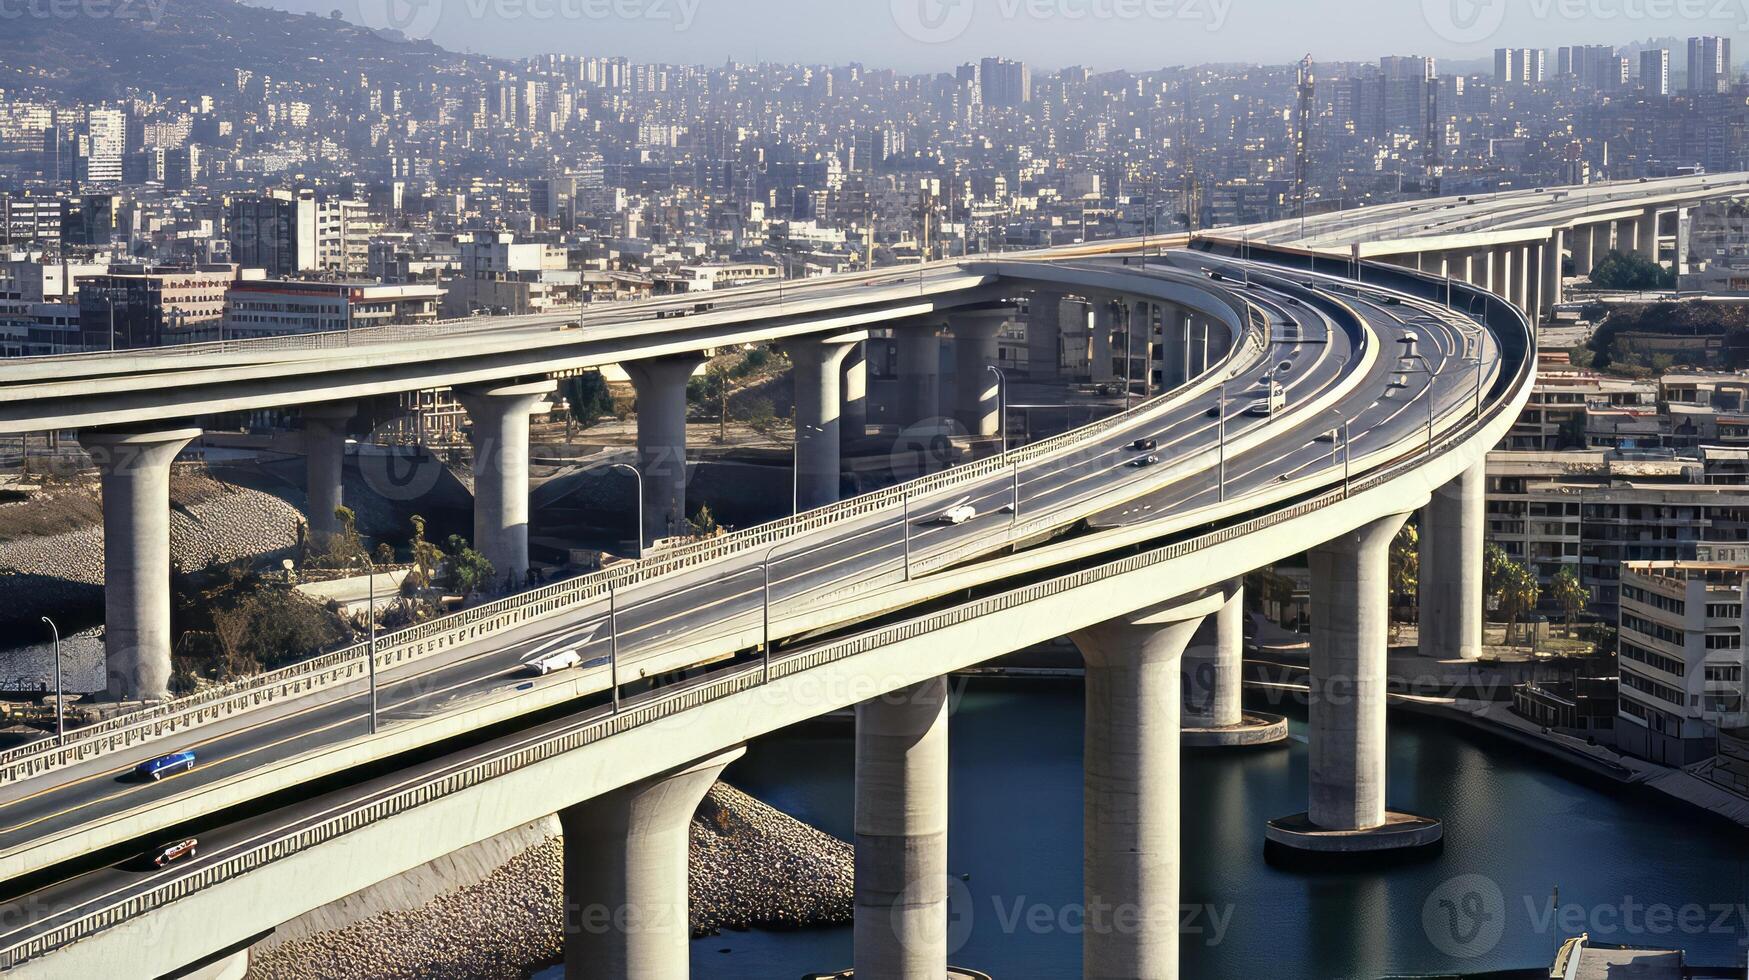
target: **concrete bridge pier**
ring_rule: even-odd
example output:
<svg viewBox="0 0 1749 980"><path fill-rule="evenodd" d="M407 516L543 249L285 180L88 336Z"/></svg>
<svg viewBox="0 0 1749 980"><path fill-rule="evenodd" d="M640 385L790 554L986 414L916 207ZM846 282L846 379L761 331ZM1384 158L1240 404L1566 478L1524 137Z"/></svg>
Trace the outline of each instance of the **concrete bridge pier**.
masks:
<svg viewBox="0 0 1749 980"><path fill-rule="evenodd" d="M866 437L868 416L866 342L856 342L847 353L842 364L841 391L842 404L840 425L842 439L859 440Z"/></svg>
<svg viewBox="0 0 1749 980"><path fill-rule="evenodd" d="M1566 235L1563 229L1553 229L1550 240L1542 246L1543 255L1542 270L1543 279L1539 299L1540 308L1549 312L1564 301L1564 263Z"/></svg>
<svg viewBox="0 0 1749 980"><path fill-rule="evenodd" d="M1509 248L1509 255L1511 266L1511 303L1528 314L1532 314L1531 303L1532 288L1531 281L1535 274L1530 245L1514 245Z"/></svg>
<svg viewBox="0 0 1749 980"><path fill-rule="evenodd" d="M1650 208L1645 211L1642 219L1638 222L1637 249L1640 256L1650 262L1657 263L1660 257L1660 211L1655 208Z"/></svg>
<svg viewBox="0 0 1749 980"><path fill-rule="evenodd" d="M1285 716L1245 712L1242 707L1243 673L1244 588L1242 578L1228 581L1222 591L1224 598L1218 612L1202 621L1183 657L1182 743L1187 748L1249 747L1286 743L1288 728Z"/></svg>
<svg viewBox="0 0 1749 980"><path fill-rule="evenodd" d="M956 382L957 418L971 435L987 437L999 435L1001 421L1000 388L997 377L989 368L1000 367L999 335L1010 320L1010 310L956 314L950 321L950 329L954 337Z"/></svg>
<svg viewBox="0 0 1749 980"><path fill-rule="evenodd" d="M1169 310L1163 322L1163 356L1162 360L1163 386L1168 390L1174 389L1186 383L1189 377L1189 341L1191 333L1192 314L1189 309L1180 307Z"/></svg>
<svg viewBox="0 0 1749 980"><path fill-rule="evenodd" d="M842 363L866 338L866 332L826 338L802 337L786 341L783 346L793 365L794 398L797 427L795 437L796 492L799 509L804 511L836 502L839 498L841 483L841 401Z"/></svg>
<svg viewBox="0 0 1749 980"><path fill-rule="evenodd" d="M563 835L564 923L565 977L570 980L612 977L628 980L668 980L689 975L688 869L690 824L697 807L725 767L745 751L737 748L573 806L559 812Z"/></svg>
<svg viewBox="0 0 1749 980"><path fill-rule="evenodd" d="M343 503L343 473L346 438L346 425L357 412L356 403L345 402L308 406L300 411L304 426L303 438L307 481L306 507L311 543L324 547L329 539L341 529L334 513Z"/></svg>
<svg viewBox="0 0 1749 980"><path fill-rule="evenodd" d="M1192 327L1187 353L1187 371L1191 377L1199 376L1209 369L1211 329L1209 320L1201 316L1193 316Z"/></svg>
<svg viewBox="0 0 1749 980"><path fill-rule="evenodd" d="M948 683L945 675L857 704L854 831L855 857L853 960L856 975L904 980L938 980L946 975L948 950Z"/></svg>
<svg viewBox="0 0 1749 980"><path fill-rule="evenodd" d="M1092 304L1091 382L1098 384L1112 382L1121 377L1115 369L1115 353L1113 347L1113 338L1117 322L1116 304L1110 299L1095 299Z"/></svg>
<svg viewBox="0 0 1749 980"><path fill-rule="evenodd" d="M645 546L684 527L688 517L686 493L686 392L688 381L707 358L701 353L669 355L651 359L627 362L621 365L632 381L637 395L637 436L639 465L643 479L643 518Z"/></svg>
<svg viewBox="0 0 1749 980"><path fill-rule="evenodd" d="M1510 246L1499 246L1492 251L1490 263L1490 290L1502 300L1510 302L1512 297L1511 276Z"/></svg>
<svg viewBox="0 0 1749 980"><path fill-rule="evenodd" d="M1637 249L1637 238L1638 220L1630 218L1617 219L1614 225L1614 240L1613 251L1630 255L1635 253Z"/></svg>
<svg viewBox="0 0 1749 980"><path fill-rule="evenodd" d="M172 462L187 444L202 433L197 427L137 431L97 430L80 432L79 442L99 469L103 510L106 686L110 698L154 700L168 698L171 673L169 474Z"/></svg>
<svg viewBox="0 0 1749 980"><path fill-rule="evenodd" d="M1130 377L1135 384L1135 393L1144 398L1151 396L1153 390L1152 386L1155 312L1157 305L1143 300L1130 303L1128 322L1129 354L1132 364Z"/></svg>
<svg viewBox="0 0 1749 980"><path fill-rule="evenodd" d="M1485 498L1485 467L1477 463L1434 492L1420 519L1419 591L1420 649L1423 656L1446 661L1479 659L1483 651L1483 558L1486 517Z"/></svg>
<svg viewBox="0 0 1749 980"><path fill-rule="evenodd" d="M556 390L556 382L549 380L504 386L484 385L454 389L458 400L469 415L474 477L474 548L492 563L496 582L524 582L529 569L528 535L529 447L529 416L550 410L549 396Z"/></svg>
<svg viewBox="0 0 1749 980"><path fill-rule="evenodd" d="M1268 852L1331 855L1413 850L1436 845L1444 832L1439 821L1386 811L1387 767L1386 687L1390 546L1408 515L1379 519L1309 551L1312 620L1309 720L1309 811L1269 822L1266 832Z"/></svg>
<svg viewBox="0 0 1749 980"><path fill-rule="evenodd" d="M1593 246L1595 226L1587 225L1577 225L1568 232L1571 243L1575 277L1588 277L1594 264Z"/></svg>
<svg viewBox="0 0 1749 980"><path fill-rule="evenodd" d="M940 417L940 321L929 321L896 328L899 424L902 429L937 421Z"/></svg>
<svg viewBox="0 0 1749 980"><path fill-rule="evenodd" d="M1027 326L1028 374L1031 379L1042 381L1055 381L1059 379L1062 359L1062 305L1065 298L1063 293L1040 290L1034 292L1029 301Z"/></svg>
<svg viewBox="0 0 1749 980"><path fill-rule="evenodd" d="M1225 595L1219 593L1166 604L1092 626L1071 635L1085 659L1084 810L1084 889L1083 976L1089 980L1177 978L1180 880L1181 659L1200 622L1224 603Z"/></svg>

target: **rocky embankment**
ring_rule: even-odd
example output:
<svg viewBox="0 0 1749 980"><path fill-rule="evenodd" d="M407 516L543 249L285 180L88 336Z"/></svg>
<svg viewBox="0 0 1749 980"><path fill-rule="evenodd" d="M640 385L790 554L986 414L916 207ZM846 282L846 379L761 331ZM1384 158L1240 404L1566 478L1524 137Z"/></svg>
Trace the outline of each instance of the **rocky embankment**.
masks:
<svg viewBox="0 0 1749 980"><path fill-rule="evenodd" d="M412 907L376 912L333 931L293 933L283 941L272 940L252 958L251 980L341 980L345 978L394 978L442 980L473 978L519 979L562 958L562 841L552 837L526 849L477 880ZM764 928L789 929L849 923L852 911L853 859L851 846L804 824L723 783L717 783L700 807L691 827L690 911L694 933L701 936L725 929Z"/></svg>
<svg viewBox="0 0 1749 980"><path fill-rule="evenodd" d="M26 501L0 505L0 610L18 610L32 622L41 614L101 615L103 555L103 533L95 481L51 488ZM188 468L172 475L171 543L173 568L195 570L242 559L260 558L294 546L300 513L278 497L218 480L200 471Z"/></svg>

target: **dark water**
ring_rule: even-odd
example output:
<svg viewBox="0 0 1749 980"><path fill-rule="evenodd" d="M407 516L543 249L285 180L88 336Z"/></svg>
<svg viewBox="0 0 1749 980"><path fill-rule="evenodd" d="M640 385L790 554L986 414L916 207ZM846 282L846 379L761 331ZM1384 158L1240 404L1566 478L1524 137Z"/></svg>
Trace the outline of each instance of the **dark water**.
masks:
<svg viewBox="0 0 1749 980"><path fill-rule="evenodd" d="M1267 819L1305 809L1306 750L1299 720L1291 749L1239 755L1186 755L1183 783L1186 923L1199 930L1182 937L1185 978L1322 980L1547 966L1562 937L1588 930L1596 941L1686 949L1690 963L1741 965L1749 952L1749 833L1643 792L1581 779L1516 747L1437 722L1392 715L1391 806L1444 818L1448 844L1441 857L1389 870L1321 874L1278 870L1263 862L1262 829ZM973 686L952 715L950 871L971 876L954 902L952 936L966 936L951 960L1007 980L1079 977L1078 904L1081 900L1081 696L1078 688ZM780 736L752 747L725 777L779 808L843 838L851 834L853 751L848 724L840 730ZM790 978L851 964L851 932L841 929L792 934L733 933L694 942L693 975L700 978Z"/></svg>

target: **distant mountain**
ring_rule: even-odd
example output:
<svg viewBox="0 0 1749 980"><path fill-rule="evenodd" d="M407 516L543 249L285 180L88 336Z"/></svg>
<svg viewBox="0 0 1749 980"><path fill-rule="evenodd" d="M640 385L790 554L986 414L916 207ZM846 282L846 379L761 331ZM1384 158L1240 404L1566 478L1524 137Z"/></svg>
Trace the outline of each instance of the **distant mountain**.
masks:
<svg viewBox="0 0 1749 980"><path fill-rule="evenodd" d="M436 65L456 63L462 57L426 41L414 42L335 19L254 7L228 0L30 0L12 8L12 16L0 22L0 87L15 89L39 86L88 100L118 96L129 89L179 95L212 94L232 89L239 67L286 81L337 82L359 72L378 77L404 77Z"/></svg>

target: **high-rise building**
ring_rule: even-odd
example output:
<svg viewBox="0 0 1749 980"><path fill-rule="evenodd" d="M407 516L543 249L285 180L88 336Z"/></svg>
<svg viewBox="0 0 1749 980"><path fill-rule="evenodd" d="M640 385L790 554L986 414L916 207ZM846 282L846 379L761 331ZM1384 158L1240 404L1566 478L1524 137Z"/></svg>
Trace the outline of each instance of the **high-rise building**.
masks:
<svg viewBox="0 0 1749 980"><path fill-rule="evenodd" d="M263 194L237 198L232 204L230 217L231 258L241 266L264 269L270 277L293 277L300 273L319 269L318 232L318 204L314 192L309 190L292 191L276 190Z"/></svg>
<svg viewBox="0 0 1749 980"><path fill-rule="evenodd" d="M123 160L126 144L126 116L121 110L105 109L90 109L87 114L87 120L79 137L76 177L83 183L104 186L121 184L123 178Z"/></svg>
<svg viewBox="0 0 1749 980"><path fill-rule="evenodd" d="M983 103L989 106L1016 108L1029 104L1032 98L1031 70L1026 64L1002 58L984 58L979 65L979 82Z"/></svg>
<svg viewBox="0 0 1749 980"><path fill-rule="evenodd" d="M1501 48L1495 50L1495 81L1502 84L1518 83L1525 84L1541 83L1546 80L1547 56L1545 50L1530 48Z"/></svg>
<svg viewBox="0 0 1749 980"><path fill-rule="evenodd" d="M1640 88L1649 95L1662 97L1670 95L1670 50L1661 48L1642 50L1640 58Z"/></svg>
<svg viewBox="0 0 1749 980"><path fill-rule="evenodd" d="M1688 91L1695 93L1716 93L1725 91L1730 87L1732 70L1731 38L1716 36L1700 36L1688 38Z"/></svg>

